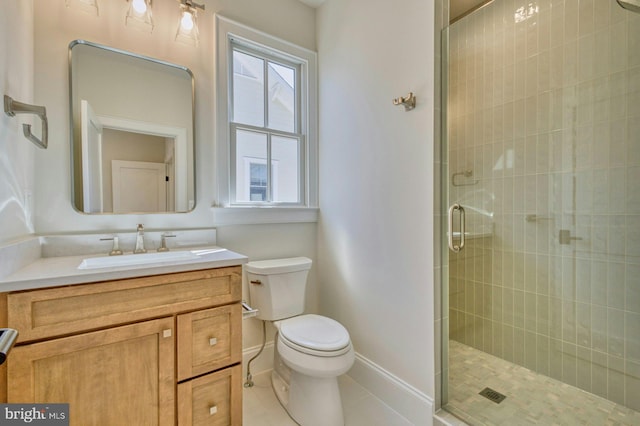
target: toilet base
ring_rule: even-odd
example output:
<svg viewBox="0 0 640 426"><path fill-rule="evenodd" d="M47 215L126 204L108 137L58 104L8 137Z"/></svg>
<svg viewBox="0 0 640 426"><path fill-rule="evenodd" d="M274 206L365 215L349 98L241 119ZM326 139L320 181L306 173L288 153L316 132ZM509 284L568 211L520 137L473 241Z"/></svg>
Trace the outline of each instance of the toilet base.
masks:
<svg viewBox="0 0 640 426"><path fill-rule="evenodd" d="M337 378L319 378L303 375L290 370L290 381L287 383L279 372L275 368L272 372L272 385L275 393L280 403L292 419L302 426L344 426L344 420L341 400Z"/></svg>

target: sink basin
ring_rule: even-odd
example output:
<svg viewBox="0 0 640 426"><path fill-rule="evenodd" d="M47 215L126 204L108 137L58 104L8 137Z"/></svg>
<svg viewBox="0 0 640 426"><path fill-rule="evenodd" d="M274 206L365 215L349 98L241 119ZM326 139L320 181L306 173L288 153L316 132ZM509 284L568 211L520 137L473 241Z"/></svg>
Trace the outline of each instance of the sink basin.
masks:
<svg viewBox="0 0 640 426"><path fill-rule="evenodd" d="M84 259L78 267L78 269L93 269L115 267L143 265L159 263L185 261L199 259L200 256L190 251L171 251L167 252L159 252L111 256L97 257L88 258Z"/></svg>

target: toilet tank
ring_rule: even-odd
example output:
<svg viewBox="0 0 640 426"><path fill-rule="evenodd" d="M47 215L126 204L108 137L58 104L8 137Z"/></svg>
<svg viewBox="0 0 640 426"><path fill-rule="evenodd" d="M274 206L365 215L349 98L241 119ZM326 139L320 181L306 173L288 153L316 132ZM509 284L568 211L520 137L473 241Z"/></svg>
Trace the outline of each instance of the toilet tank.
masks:
<svg viewBox="0 0 640 426"><path fill-rule="evenodd" d="M312 263L311 259L304 257L290 258L247 262L244 267L249 285L250 305L258 310L257 319L273 321L291 317L302 314L304 311L307 276Z"/></svg>

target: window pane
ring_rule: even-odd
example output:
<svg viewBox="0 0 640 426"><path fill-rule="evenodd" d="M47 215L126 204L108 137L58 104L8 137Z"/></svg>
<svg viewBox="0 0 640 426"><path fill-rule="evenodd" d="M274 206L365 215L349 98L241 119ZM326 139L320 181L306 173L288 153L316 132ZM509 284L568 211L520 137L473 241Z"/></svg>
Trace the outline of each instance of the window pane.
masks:
<svg viewBox="0 0 640 426"><path fill-rule="evenodd" d="M299 186L300 178L299 155L299 140L294 138L277 137L273 135L272 140L272 168L273 190L273 201L278 202L288 202L295 203L299 202Z"/></svg>
<svg viewBox="0 0 640 426"><path fill-rule="evenodd" d="M268 117L268 127L272 129L291 132L295 132L295 111L296 107L295 96L295 70L272 62L268 62L268 80L269 94Z"/></svg>
<svg viewBox="0 0 640 426"><path fill-rule="evenodd" d="M240 123L258 126L264 126L264 60L238 51L233 51L233 121Z"/></svg>
<svg viewBox="0 0 640 426"><path fill-rule="evenodd" d="M239 130L236 133L236 200L239 202L268 201L267 172L267 135L262 133Z"/></svg>

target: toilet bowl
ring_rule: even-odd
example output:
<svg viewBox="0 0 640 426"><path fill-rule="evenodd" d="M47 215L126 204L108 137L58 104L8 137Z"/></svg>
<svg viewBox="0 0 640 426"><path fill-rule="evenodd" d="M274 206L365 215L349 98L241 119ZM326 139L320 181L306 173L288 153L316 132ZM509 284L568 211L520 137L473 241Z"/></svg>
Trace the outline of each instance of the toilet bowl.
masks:
<svg viewBox="0 0 640 426"><path fill-rule="evenodd" d="M337 378L348 371L354 363L355 356L348 332L340 323L330 318L313 314L303 314L307 273L311 266L311 260L306 258L290 258L246 263L245 268L250 287L251 304L260 311L256 317L273 323L277 330L272 377L272 385L278 400L292 418L302 426L343 426L344 422L342 405Z"/></svg>

